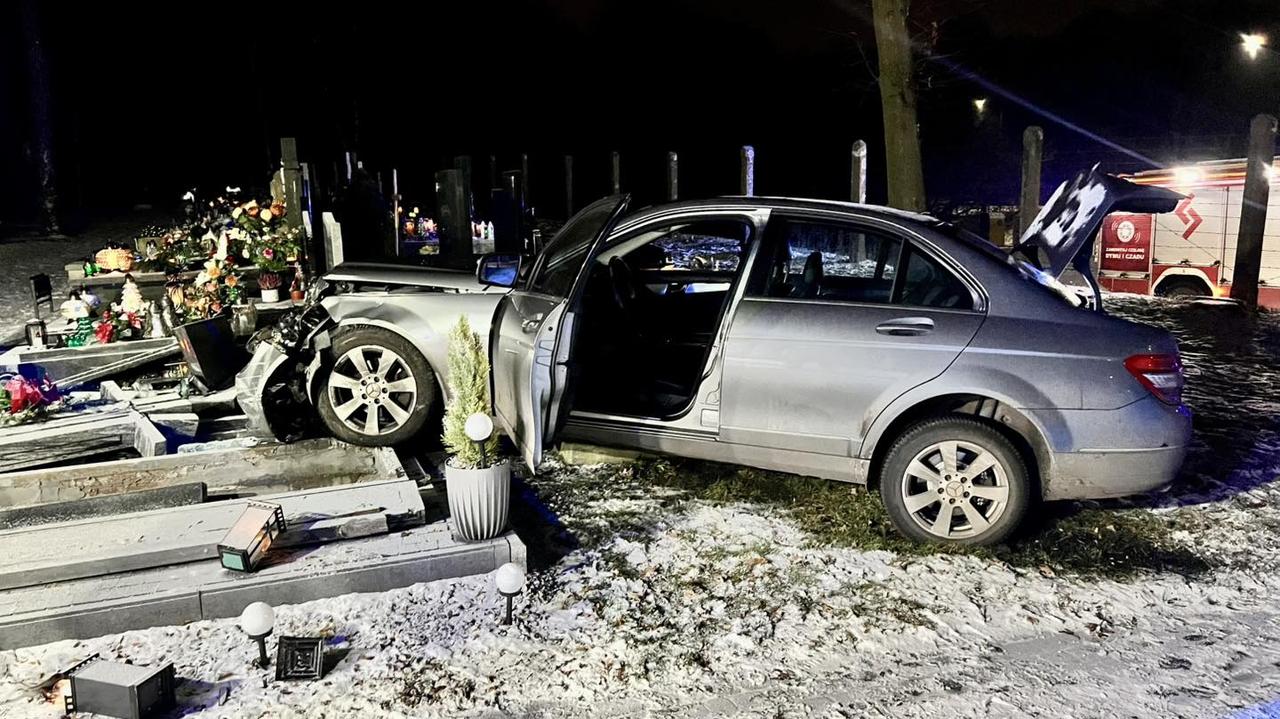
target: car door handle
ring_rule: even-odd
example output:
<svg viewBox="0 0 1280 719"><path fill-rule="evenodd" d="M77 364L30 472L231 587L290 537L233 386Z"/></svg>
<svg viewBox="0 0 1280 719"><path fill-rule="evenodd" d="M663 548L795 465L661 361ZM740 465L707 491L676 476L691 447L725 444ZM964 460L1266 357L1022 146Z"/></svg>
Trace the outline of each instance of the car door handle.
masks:
<svg viewBox="0 0 1280 719"><path fill-rule="evenodd" d="M876 326L876 332L883 335L894 336L916 336L930 333L934 328L934 323L931 319L923 317L905 317L884 322Z"/></svg>
<svg viewBox="0 0 1280 719"><path fill-rule="evenodd" d="M544 313L538 313L532 317L523 321L521 324L522 331L526 334L535 332L543 321L544 317Z"/></svg>

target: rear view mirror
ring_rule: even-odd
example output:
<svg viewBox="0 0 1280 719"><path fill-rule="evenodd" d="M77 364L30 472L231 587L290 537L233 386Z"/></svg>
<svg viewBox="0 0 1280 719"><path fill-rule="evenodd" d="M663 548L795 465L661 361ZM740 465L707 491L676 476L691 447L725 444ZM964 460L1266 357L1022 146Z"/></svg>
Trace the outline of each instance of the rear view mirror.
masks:
<svg viewBox="0 0 1280 719"><path fill-rule="evenodd" d="M491 253L481 256L477 268L477 279L480 284L503 287L513 287L517 279L521 258L519 254L508 254Z"/></svg>

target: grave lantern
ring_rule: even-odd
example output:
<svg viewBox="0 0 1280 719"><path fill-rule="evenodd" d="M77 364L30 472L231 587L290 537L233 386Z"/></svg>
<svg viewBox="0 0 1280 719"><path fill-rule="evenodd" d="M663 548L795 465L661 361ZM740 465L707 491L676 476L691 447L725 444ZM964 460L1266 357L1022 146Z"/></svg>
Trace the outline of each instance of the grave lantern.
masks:
<svg viewBox="0 0 1280 719"><path fill-rule="evenodd" d="M25 332L26 342L28 346L34 349L40 349L46 346L48 337L46 323L40 319L30 319L25 325Z"/></svg>
<svg viewBox="0 0 1280 719"><path fill-rule="evenodd" d="M217 548L221 564L226 569L243 572L251 572L278 536L286 527L281 506L277 504L251 501L235 524L230 528Z"/></svg>
<svg viewBox="0 0 1280 719"><path fill-rule="evenodd" d="M175 677L173 664L169 663L159 667L135 666L93 658L70 670L70 691L65 697L65 710L68 715L75 713L93 713L125 719L142 719L163 714L175 705Z"/></svg>

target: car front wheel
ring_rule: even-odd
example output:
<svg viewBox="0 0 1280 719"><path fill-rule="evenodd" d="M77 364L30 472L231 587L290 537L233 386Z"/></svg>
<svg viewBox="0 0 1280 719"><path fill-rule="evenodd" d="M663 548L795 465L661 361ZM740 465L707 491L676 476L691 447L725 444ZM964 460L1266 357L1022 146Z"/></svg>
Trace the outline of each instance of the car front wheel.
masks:
<svg viewBox="0 0 1280 719"><path fill-rule="evenodd" d="M436 397L435 376L425 358L405 339L388 330L372 327L361 327L344 331L335 338L332 347L333 362L323 372L317 399L319 413L328 430L339 439L363 446L384 446L397 444L412 438L423 428Z"/></svg>
<svg viewBox="0 0 1280 719"><path fill-rule="evenodd" d="M895 442L883 461L880 479L880 493L890 519L901 533L918 541L986 546L1004 541L1027 514L1030 497L1030 483L1027 467L1019 451L999 430L983 422L959 415L926 420L906 430Z"/></svg>

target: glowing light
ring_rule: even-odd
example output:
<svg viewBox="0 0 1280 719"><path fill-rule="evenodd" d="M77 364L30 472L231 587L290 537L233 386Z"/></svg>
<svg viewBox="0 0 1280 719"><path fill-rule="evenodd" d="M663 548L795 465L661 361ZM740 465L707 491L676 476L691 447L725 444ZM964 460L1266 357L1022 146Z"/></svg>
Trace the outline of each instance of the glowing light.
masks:
<svg viewBox="0 0 1280 719"><path fill-rule="evenodd" d="M1241 33L1242 46L1245 52L1251 59L1255 59L1267 44L1267 36L1260 34Z"/></svg>
<svg viewBox="0 0 1280 719"><path fill-rule="evenodd" d="M973 104L977 112L981 115L984 111L987 103L987 98L977 98L973 100Z"/></svg>
<svg viewBox="0 0 1280 719"><path fill-rule="evenodd" d="M1175 178L1178 183L1183 185L1194 184L1203 180L1203 172L1197 168L1187 167L1175 168L1174 173Z"/></svg>

